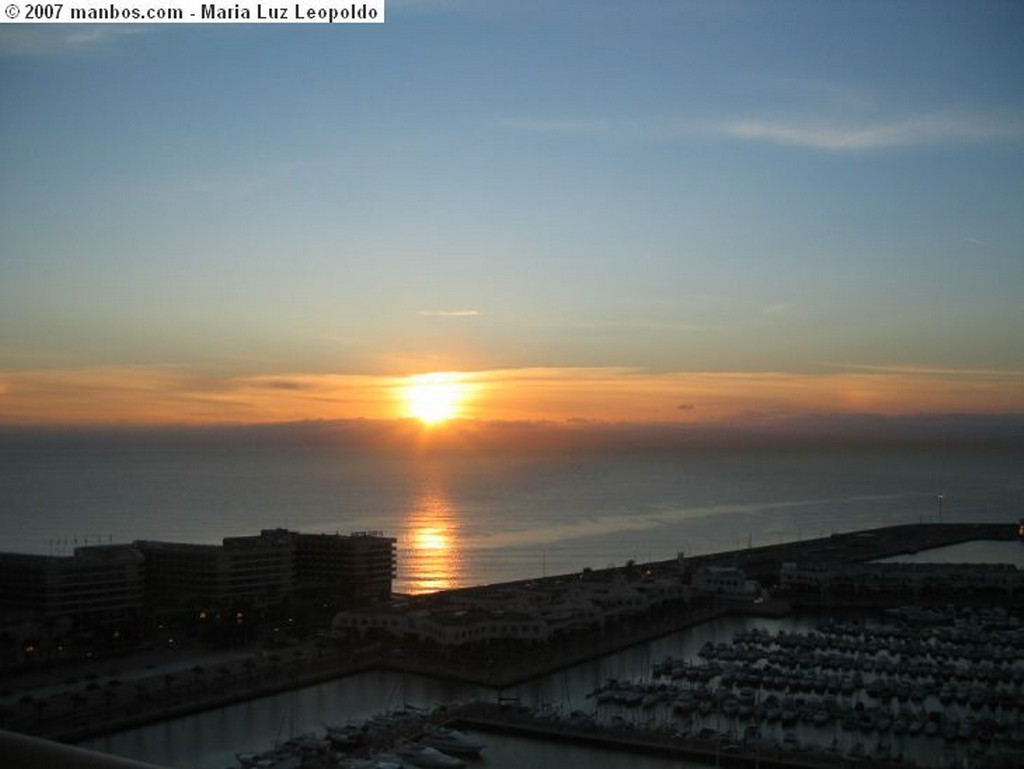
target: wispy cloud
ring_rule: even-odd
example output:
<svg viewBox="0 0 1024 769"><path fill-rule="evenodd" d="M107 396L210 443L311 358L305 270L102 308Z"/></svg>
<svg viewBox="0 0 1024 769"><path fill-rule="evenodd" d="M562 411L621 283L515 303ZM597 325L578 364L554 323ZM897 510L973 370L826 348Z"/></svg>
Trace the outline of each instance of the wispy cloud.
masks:
<svg viewBox="0 0 1024 769"><path fill-rule="evenodd" d="M1024 371L1009 369L980 369L919 366L903 364L861 364L831 361L823 361L818 364L831 369L888 375L897 375L931 377L958 377L1004 379L1024 379Z"/></svg>
<svg viewBox="0 0 1024 769"><path fill-rule="evenodd" d="M924 146L1002 141L1018 141L1024 138L1024 115L959 112L932 112L913 116L893 115L887 117L826 119L809 113L799 117L760 116L712 118L679 117L602 118L598 117L508 118L499 122L506 127L525 132L583 139L677 141L704 138L763 143L832 152L855 152Z"/></svg>
<svg viewBox="0 0 1024 769"><path fill-rule="evenodd" d="M727 121L720 127L725 135L737 139L836 152L871 150L950 143L970 143L997 140L1011 140L1024 138L1024 119L985 115L934 113L912 117L870 121L845 121L827 122L810 119L796 120L755 118Z"/></svg>
<svg viewBox="0 0 1024 769"><path fill-rule="evenodd" d="M457 309L451 310L437 309L435 310L420 310L417 314L421 316L432 317L475 317L483 314L479 311L474 309Z"/></svg>
<svg viewBox="0 0 1024 769"><path fill-rule="evenodd" d="M765 306L762 311L763 315L767 318L772 319L781 319L799 317L801 314L799 309L791 303L782 302Z"/></svg>

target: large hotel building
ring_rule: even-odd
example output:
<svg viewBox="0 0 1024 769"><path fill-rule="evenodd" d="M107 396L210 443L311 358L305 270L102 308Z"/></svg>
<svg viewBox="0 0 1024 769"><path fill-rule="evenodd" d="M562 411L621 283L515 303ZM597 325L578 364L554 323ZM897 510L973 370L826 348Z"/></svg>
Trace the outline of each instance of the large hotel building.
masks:
<svg viewBox="0 0 1024 769"><path fill-rule="evenodd" d="M357 605L389 597L396 568L395 539L374 531L349 534L307 534L272 528L254 536L228 537L217 545L142 540L129 544L78 547L70 556L0 553L0 614L9 621L20 617L41 620L68 617L79 625L140 615L144 606L157 609L224 608L239 604L269 606L300 596L328 596L340 604Z"/></svg>

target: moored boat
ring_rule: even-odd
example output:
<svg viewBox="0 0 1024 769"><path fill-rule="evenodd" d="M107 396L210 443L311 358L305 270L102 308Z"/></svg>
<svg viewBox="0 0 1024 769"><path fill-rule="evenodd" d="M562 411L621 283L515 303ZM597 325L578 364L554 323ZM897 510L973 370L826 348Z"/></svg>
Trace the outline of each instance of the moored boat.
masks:
<svg viewBox="0 0 1024 769"><path fill-rule="evenodd" d="M455 756L469 755L478 755L485 747L484 743L456 729L444 728L436 728L429 731L420 739L421 744L435 748L447 754Z"/></svg>
<svg viewBox="0 0 1024 769"><path fill-rule="evenodd" d="M397 754L404 761L423 769L462 769L466 766L466 762L460 758L445 753L433 747L424 745L413 745L398 750Z"/></svg>

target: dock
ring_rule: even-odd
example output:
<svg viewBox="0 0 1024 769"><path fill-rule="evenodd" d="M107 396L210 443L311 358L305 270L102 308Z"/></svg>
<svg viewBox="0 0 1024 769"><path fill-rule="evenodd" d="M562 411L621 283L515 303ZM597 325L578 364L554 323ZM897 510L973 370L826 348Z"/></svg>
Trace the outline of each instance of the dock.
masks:
<svg viewBox="0 0 1024 769"><path fill-rule="evenodd" d="M663 756L699 762L705 765L729 767L760 767L764 769L835 769L840 766L850 769L870 769L893 765L866 759L855 761L829 754L788 753L779 749L764 749L758 744L751 745L682 735L669 729L626 727L619 727L543 717L508 705L474 702L463 706L452 714L448 724L460 728L503 733L532 739L579 743L601 749Z"/></svg>

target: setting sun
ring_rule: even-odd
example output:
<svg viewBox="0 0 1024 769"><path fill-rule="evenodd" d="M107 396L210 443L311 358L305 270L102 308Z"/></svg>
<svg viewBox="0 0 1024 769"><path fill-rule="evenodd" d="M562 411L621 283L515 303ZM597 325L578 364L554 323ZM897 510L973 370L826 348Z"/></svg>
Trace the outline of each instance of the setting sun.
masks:
<svg viewBox="0 0 1024 769"><path fill-rule="evenodd" d="M418 375L402 390L408 415L413 417L428 425L436 425L459 415L459 408L466 395L467 385L457 380L452 374L438 374Z"/></svg>

